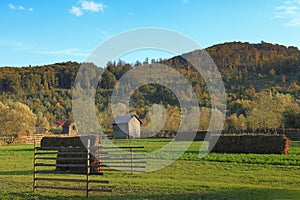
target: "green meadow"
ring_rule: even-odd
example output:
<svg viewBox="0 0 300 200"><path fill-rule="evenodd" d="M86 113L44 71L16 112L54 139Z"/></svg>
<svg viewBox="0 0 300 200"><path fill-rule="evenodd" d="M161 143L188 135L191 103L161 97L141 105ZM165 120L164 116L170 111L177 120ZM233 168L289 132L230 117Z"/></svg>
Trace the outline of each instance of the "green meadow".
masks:
<svg viewBox="0 0 300 200"><path fill-rule="evenodd" d="M183 155L177 161L163 169L153 172L132 174L121 172L105 172L103 176L94 178L109 180L112 193L108 193L90 192L90 199L205 199L300 199L300 142L292 142L289 154L283 155L235 154L223 154L211 153L203 158L199 158L199 152L202 142L193 142L188 151ZM9 145L0 147L0 199L85 199L85 193L81 191L70 191L38 189L36 193L32 193L33 179L33 145ZM137 140L119 141L114 141L119 145L131 145L144 146L146 151L153 151L167 144L171 140L165 139L135 139ZM67 177L78 178L82 175L65 175Z"/></svg>

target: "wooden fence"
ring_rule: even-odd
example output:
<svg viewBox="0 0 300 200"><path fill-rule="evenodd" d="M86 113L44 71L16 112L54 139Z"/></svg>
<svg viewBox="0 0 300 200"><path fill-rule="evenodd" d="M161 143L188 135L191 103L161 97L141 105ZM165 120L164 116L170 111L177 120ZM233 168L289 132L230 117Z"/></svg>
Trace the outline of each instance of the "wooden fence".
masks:
<svg viewBox="0 0 300 200"><path fill-rule="evenodd" d="M100 147L100 151L96 151L94 155L96 159L100 161L101 172L102 171L116 171L129 172L132 174L136 172L145 172L146 163L146 154L143 146L121 146L119 147Z"/></svg>
<svg viewBox="0 0 300 200"><path fill-rule="evenodd" d="M34 141L34 174L33 189L34 193L39 188L49 189L85 191L88 198L90 191L107 192L112 192L108 185L110 181L104 180L93 180L94 175L102 176L104 171L115 171L130 172L131 174L139 172L145 172L146 162L146 154L143 146L124 146L118 147L106 146L102 146L94 136L86 136L82 141L80 137L44 137L40 143L40 147L36 146L37 140ZM56 186L60 182L64 182L64 185L72 183L80 183L82 187ZM70 178L56 177L67 174L76 175L77 173L76 179L71 177ZM94 189L95 185L100 187ZM83 143L87 144L87 148L83 144ZM81 175L81 179L77 177ZM94 187L90 187L92 183Z"/></svg>
<svg viewBox="0 0 300 200"><path fill-rule="evenodd" d="M285 134L290 140L299 141L300 141L300 129L276 129L276 132L280 134Z"/></svg>
<svg viewBox="0 0 300 200"><path fill-rule="evenodd" d="M36 192L36 189L40 188L49 189L67 190L84 191L86 192L86 197L89 197L89 192L93 191L100 192L111 192L111 189L108 188L109 180L92 180L92 175L103 175L103 172L90 172L93 165L91 162L91 154L90 139L88 139L87 149L80 147L85 151L72 152L73 156L68 160L82 160L82 154L85 153L86 163L70 164L61 164L53 163L54 160L56 162L61 158L55 157L59 154L70 154L70 152L58 152L59 150L66 149L66 147L37 147L34 141L34 167L33 188L33 192ZM85 166L86 170L85 172L64 171L60 171L52 168L55 167L77 167L81 168ZM81 183L85 184L85 187L79 187L61 186L53 185L54 183L57 184L57 182L74 183ZM76 178L65 178L57 177L53 178L54 174L64 175L69 174L80 174L84 176L81 179L76 176ZM96 188L90 186L94 183L99 186ZM49 183L43 185L38 183L43 182ZM46 174L51 174L49 175L53 177L46 176ZM65 157L61 159L66 159ZM38 168L43 168L39 170Z"/></svg>

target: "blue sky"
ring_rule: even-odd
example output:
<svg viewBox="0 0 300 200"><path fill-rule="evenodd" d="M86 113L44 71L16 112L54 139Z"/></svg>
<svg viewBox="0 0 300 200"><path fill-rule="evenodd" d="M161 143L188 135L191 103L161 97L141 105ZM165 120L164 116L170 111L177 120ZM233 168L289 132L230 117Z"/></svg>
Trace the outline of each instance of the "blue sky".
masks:
<svg viewBox="0 0 300 200"><path fill-rule="evenodd" d="M194 40L202 47L208 47L215 44L233 41L244 41L255 43L262 41L300 47L300 0L161 0L128 0L124 1L112 0L70 0L66 1L52 0L0 0L0 7L0 59L0 66L21 66L50 64L55 62L74 61L83 62L88 54L94 50L100 43L122 32L133 29L147 27L159 27L174 30L186 35ZM142 60L147 56L153 58L166 57L170 55L155 51L156 52L140 52L127 57L127 61Z"/></svg>

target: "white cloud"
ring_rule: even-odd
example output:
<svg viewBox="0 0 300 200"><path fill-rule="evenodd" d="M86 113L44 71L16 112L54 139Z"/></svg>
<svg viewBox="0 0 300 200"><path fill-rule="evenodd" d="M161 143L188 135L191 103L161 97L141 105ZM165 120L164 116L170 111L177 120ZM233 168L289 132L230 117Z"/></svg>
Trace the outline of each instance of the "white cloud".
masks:
<svg viewBox="0 0 300 200"><path fill-rule="evenodd" d="M292 26L300 26L300 19L294 19L292 20L285 25Z"/></svg>
<svg viewBox="0 0 300 200"><path fill-rule="evenodd" d="M187 4L191 1L188 0L181 0L183 4Z"/></svg>
<svg viewBox="0 0 300 200"><path fill-rule="evenodd" d="M105 30L101 29L99 30L101 35L102 35L103 39L105 39L105 40L111 37L111 35Z"/></svg>
<svg viewBox="0 0 300 200"><path fill-rule="evenodd" d="M39 54L54 55L63 55L72 56L87 57L88 55L88 53L81 50L77 48L70 48L70 49L54 50L42 50L34 51Z"/></svg>
<svg viewBox="0 0 300 200"><path fill-rule="evenodd" d="M16 5L9 3L11 4L8 4L9 9L14 10L25 10L25 7L21 5L16 6ZM33 11L33 8L29 8L28 11L31 12Z"/></svg>
<svg viewBox="0 0 300 200"><path fill-rule="evenodd" d="M95 12L103 12L104 6L102 3L97 3L93 1L82 1L81 4L82 11L83 10Z"/></svg>
<svg viewBox="0 0 300 200"><path fill-rule="evenodd" d="M275 18L284 19L282 20L288 21L284 24L287 26L300 26L300 0L287 0L283 2L283 5L276 7L276 13Z"/></svg>
<svg viewBox="0 0 300 200"><path fill-rule="evenodd" d="M292 2L299 4L300 4L300 0L294 0L290 1L285 1L289 3Z"/></svg>
<svg viewBox="0 0 300 200"><path fill-rule="evenodd" d="M84 13L84 11L89 12L103 12L105 7L103 3L94 2L93 0L90 1L86 0L80 0L79 2L78 0L77 6L72 6L71 10L70 8L70 13L75 14L77 16L82 16Z"/></svg>
<svg viewBox="0 0 300 200"><path fill-rule="evenodd" d="M40 47L36 44L30 44L13 40L5 39L0 39L0 46L8 48L7 47L17 51L25 51L37 54L50 55L63 55L68 56L87 57L89 54L89 52L78 48L58 49L54 49L42 48Z"/></svg>
<svg viewBox="0 0 300 200"><path fill-rule="evenodd" d="M75 14L77 16L82 16L83 14L82 10L78 7L72 6L72 7L69 11L71 12L69 13Z"/></svg>
<svg viewBox="0 0 300 200"><path fill-rule="evenodd" d="M14 9L16 9L16 7L12 4L7 5L9 6L9 8L13 10Z"/></svg>
<svg viewBox="0 0 300 200"><path fill-rule="evenodd" d="M298 10L299 12L299 7L294 5L292 6L286 5L282 5L284 6L280 6L275 9L278 11L277 16L279 18L283 18L288 16L289 15L293 15L297 13Z"/></svg>

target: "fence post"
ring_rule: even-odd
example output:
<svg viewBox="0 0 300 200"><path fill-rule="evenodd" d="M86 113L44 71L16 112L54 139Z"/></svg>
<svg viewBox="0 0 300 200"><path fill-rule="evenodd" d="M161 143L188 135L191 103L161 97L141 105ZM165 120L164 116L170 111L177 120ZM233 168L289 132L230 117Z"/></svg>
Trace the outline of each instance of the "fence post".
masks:
<svg viewBox="0 0 300 200"><path fill-rule="evenodd" d="M33 171L34 169L33 177L34 181L33 179L33 191L35 194L36 190L36 141L34 137L34 161L33 159L34 164L34 168Z"/></svg>
<svg viewBox="0 0 300 200"><path fill-rule="evenodd" d="M88 199L89 195L89 183L90 167L91 167L90 164L90 139L88 139L87 142L87 161L86 176L86 196Z"/></svg>
<svg viewBox="0 0 300 200"><path fill-rule="evenodd" d="M298 138L297 138L299 142L300 140L300 129L298 129Z"/></svg>
<svg viewBox="0 0 300 200"><path fill-rule="evenodd" d="M102 154L103 150L102 152L102 147L101 145L99 149L98 147L99 151L99 162L100 168L99 169L101 173L103 171L102 166L103 162L102 159Z"/></svg>
<svg viewBox="0 0 300 200"><path fill-rule="evenodd" d="M131 174L133 174L133 150L131 146L130 148L130 152L131 166Z"/></svg>

